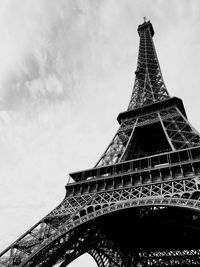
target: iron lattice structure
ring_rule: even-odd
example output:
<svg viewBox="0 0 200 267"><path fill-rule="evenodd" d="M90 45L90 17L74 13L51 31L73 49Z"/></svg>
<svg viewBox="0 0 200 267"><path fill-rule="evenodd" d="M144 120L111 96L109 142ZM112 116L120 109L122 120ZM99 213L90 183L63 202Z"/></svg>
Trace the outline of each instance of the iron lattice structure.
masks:
<svg viewBox="0 0 200 267"><path fill-rule="evenodd" d="M189 124L181 98L170 97L163 80L153 41L154 30L150 21L146 21L137 28L140 38L139 51L135 82L128 110L119 114L118 119L120 127L109 145L94 168L70 174L74 182L66 184L66 195L62 203L30 229L0 254L0 267L19 266L36 266L49 267L57 264L61 267L66 266L75 259L86 252L92 255L99 267L162 266L200 266L200 247L199 243L200 233L200 134Z"/></svg>

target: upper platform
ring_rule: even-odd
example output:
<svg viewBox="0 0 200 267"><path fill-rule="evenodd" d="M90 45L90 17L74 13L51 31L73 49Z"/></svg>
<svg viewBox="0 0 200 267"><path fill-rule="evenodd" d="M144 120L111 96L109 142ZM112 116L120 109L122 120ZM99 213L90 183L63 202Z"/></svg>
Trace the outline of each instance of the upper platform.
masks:
<svg viewBox="0 0 200 267"><path fill-rule="evenodd" d="M152 113L153 112L159 112L160 110L167 109L173 107L177 107L186 118L188 118L187 117L183 103L181 99L176 97L172 97L166 100L155 102L155 103L131 110L123 112L120 113L117 118L118 122L121 124L122 121L126 119L135 118L139 117L143 115Z"/></svg>
<svg viewBox="0 0 200 267"><path fill-rule="evenodd" d="M147 21L144 22L144 23L138 26L138 30L137 30L139 35L139 37L141 32L144 28L145 29L149 27L150 28L150 32L152 37L154 36L154 30L152 24L151 25L150 21L145 22Z"/></svg>

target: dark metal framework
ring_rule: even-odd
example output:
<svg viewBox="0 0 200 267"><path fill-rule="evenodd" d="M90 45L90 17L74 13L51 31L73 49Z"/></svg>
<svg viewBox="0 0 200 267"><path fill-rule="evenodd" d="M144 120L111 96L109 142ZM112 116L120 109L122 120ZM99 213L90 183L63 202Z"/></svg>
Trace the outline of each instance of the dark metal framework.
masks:
<svg viewBox="0 0 200 267"><path fill-rule="evenodd" d="M139 54L138 58L137 69L135 72L136 76L133 91L129 105L128 110L141 107L160 101L164 100L169 98L169 95L163 80L161 71L155 49L152 37L153 37L154 33L153 27L150 22L146 22L139 26L138 31L140 37Z"/></svg>
<svg viewBox="0 0 200 267"><path fill-rule="evenodd" d="M200 266L200 248L199 244L200 232L200 135L188 121L181 99L169 96L163 80L153 41L154 30L150 21L146 21L137 28L140 38L139 51L135 82L128 110L119 114L118 119L120 126L114 137L94 168L70 174L74 182L66 184L66 195L62 203L58 206L0 254L0 267L21 266L36 266L49 267L57 264L61 267L66 266L75 259L86 252L92 255L99 267L162 266Z"/></svg>

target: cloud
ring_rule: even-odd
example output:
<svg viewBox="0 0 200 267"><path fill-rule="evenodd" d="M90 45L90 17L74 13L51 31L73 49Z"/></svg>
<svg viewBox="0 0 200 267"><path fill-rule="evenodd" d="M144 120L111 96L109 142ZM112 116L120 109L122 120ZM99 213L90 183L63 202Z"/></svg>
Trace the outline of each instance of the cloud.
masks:
<svg viewBox="0 0 200 267"><path fill-rule="evenodd" d="M28 1L22 0L19 5L16 0L10 0L8 5L4 5L4 11L0 23L0 29L4 29L4 37L0 45L0 56L2 59L0 63L0 109L16 111L22 111L23 107L28 108L31 112L38 105L54 104L60 101L72 101L83 94L83 88L80 86L86 84L92 79L101 80L108 76L112 68L121 68L125 57L127 60L129 55L126 46L131 39L126 28L127 23L123 16L126 11L126 5L121 10L121 5L116 5L114 1L102 1L98 2L89 0L85 1L69 1L41 0L40 2L31 0ZM124 46L123 51L119 48Z"/></svg>
<svg viewBox="0 0 200 267"><path fill-rule="evenodd" d="M40 98L44 97L48 98L48 96L53 97L51 98L55 99L61 95L63 91L63 88L61 82L53 75L46 77L44 80L38 79L33 80L29 82L28 80L26 83L27 89L29 90L32 97L38 99L36 98Z"/></svg>
<svg viewBox="0 0 200 267"><path fill-rule="evenodd" d="M13 0L4 6L4 11L0 23L0 28L3 29L3 37L0 46L0 57L1 55L0 70L1 75L0 82L0 86L1 106L5 109L11 109L16 110L22 106L22 102L29 102L31 105L33 100L35 105L35 99L38 99L41 106L41 96L44 101L51 101L62 94L62 100L69 98L72 93L72 85L70 82L76 78L81 68L84 68L84 62L87 56L87 47L81 45L85 42L88 44L87 37L90 37L84 24L86 23L83 14L88 12L87 8L76 1L60 1L59 4L55 1L21 1L20 4ZM78 56L82 50L82 58Z"/></svg>

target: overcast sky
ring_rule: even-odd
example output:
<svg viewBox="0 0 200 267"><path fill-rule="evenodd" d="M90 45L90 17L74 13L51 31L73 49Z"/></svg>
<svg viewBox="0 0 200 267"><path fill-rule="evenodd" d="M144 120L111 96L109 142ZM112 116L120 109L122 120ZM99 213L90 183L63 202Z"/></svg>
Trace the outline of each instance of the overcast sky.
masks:
<svg viewBox="0 0 200 267"><path fill-rule="evenodd" d="M0 162L0 251L8 245L49 212L64 198L65 192L64 187L70 172L87 168L93 167L111 140L118 127L116 119L119 112L126 110L131 94L136 66L139 43L139 38L137 32L137 26L142 23L144 15L151 20L155 31L154 40L165 83L171 96L177 96L183 99L190 122L200 131L199 111L200 81L200 0L194 0L92 0L9 0L5 1L1 0L0 5ZM85 256L70 265L75 267L86 266ZM88 267L96 266L88 263Z"/></svg>

